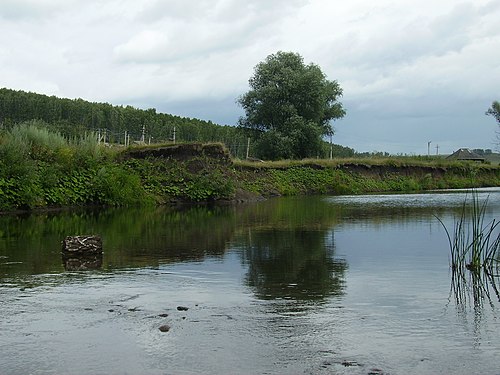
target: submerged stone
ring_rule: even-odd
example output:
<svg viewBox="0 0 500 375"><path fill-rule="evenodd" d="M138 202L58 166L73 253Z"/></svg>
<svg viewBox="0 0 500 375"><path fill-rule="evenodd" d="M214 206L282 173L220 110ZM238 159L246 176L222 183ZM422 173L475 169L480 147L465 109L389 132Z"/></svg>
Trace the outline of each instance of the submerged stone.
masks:
<svg viewBox="0 0 500 375"><path fill-rule="evenodd" d="M163 325L159 327L159 330L162 332L168 332L170 330L170 326L168 325Z"/></svg>

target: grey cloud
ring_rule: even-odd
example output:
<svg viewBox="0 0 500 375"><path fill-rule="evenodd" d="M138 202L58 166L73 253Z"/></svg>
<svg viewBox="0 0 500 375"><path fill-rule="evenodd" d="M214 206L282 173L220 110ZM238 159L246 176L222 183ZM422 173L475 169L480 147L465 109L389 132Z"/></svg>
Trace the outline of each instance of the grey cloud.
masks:
<svg viewBox="0 0 500 375"><path fill-rule="evenodd" d="M385 30L375 31L370 35L362 32L352 31L334 39L333 45L339 45L341 50L348 51L340 57L345 61L356 63L358 67L370 67L377 66L379 70L388 72L393 70L395 66L411 64L422 58L433 56L441 56L448 53L459 52L472 42L473 30L482 22L482 18L487 16L496 9L489 8L489 13L484 14L484 8L470 2L460 4L452 8L448 13L432 17L432 13L425 16L417 15L404 19L393 19ZM364 17L362 21L356 22L356 29L363 30L363 22L370 22L366 18L369 14Z"/></svg>
<svg viewBox="0 0 500 375"><path fill-rule="evenodd" d="M232 23L251 14L261 17L261 22L266 22L270 16L277 18L298 7L307 3L307 0L250 0L244 1L232 0L157 0L148 5L138 15L138 19L148 23L158 21L166 18L168 19L181 20L190 22L194 20L210 20L225 23Z"/></svg>
<svg viewBox="0 0 500 375"><path fill-rule="evenodd" d="M53 14L67 8L73 4L74 0L2 0L0 8L0 18L15 20L20 19L27 19L45 17Z"/></svg>
<svg viewBox="0 0 500 375"><path fill-rule="evenodd" d="M147 63L158 63L189 58L194 56L198 58L211 54L237 49L256 43L262 39L272 38L280 19L304 4L304 0L287 1L281 0L270 3L256 0L246 2L234 1L207 1L189 2L173 0L168 2L158 1L143 10L139 18L148 23L127 41L117 46L114 51L114 55L117 61L122 62Z"/></svg>

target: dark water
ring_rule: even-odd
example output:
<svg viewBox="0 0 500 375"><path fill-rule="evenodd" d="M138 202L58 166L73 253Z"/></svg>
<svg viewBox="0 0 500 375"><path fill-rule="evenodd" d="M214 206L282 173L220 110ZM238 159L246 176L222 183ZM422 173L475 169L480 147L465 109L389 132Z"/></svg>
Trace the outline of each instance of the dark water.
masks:
<svg viewBox="0 0 500 375"><path fill-rule="evenodd" d="M193 207L178 211L166 208L105 210L37 214L22 216L0 216L0 374L404 374L500 374L500 300L487 282L483 285L490 294L474 299L474 284L467 284L466 298L457 301L451 289L447 238L435 215L451 226L464 200L463 191L433 194L290 198L234 207ZM60 252L63 237L78 234L101 234L105 253L99 270L65 271ZM500 217L500 189L490 189L479 194L482 200L489 196L487 219ZM177 306L188 307L187 311L178 311ZM158 330L168 324L169 332Z"/></svg>

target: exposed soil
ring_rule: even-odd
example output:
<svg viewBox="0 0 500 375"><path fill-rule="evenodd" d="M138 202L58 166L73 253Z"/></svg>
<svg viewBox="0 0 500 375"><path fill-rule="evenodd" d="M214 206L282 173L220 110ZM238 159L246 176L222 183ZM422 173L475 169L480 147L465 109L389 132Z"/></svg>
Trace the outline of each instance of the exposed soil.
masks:
<svg viewBox="0 0 500 375"><path fill-rule="evenodd" d="M219 164L228 165L232 164L229 153L221 144L208 144L195 143L191 144L182 144L162 147L152 148L134 149L126 152L123 157L126 158L142 159L149 158L169 158L181 161L187 161L199 157L207 157L212 158Z"/></svg>

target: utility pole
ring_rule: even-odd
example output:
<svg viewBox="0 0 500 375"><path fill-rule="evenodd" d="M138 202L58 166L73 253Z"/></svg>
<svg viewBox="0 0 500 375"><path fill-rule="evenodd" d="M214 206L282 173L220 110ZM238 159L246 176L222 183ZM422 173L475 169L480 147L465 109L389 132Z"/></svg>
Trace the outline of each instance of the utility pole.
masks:
<svg viewBox="0 0 500 375"><path fill-rule="evenodd" d="M246 158L247 159L249 158L249 154L250 142L250 137L248 137L247 140Z"/></svg>
<svg viewBox="0 0 500 375"><path fill-rule="evenodd" d="M428 141L428 156L430 156L430 146L432 142L433 141Z"/></svg>
<svg viewBox="0 0 500 375"><path fill-rule="evenodd" d="M177 143L176 142L176 128L174 125L173 132L173 144Z"/></svg>
<svg viewBox="0 0 500 375"><path fill-rule="evenodd" d="M436 155L439 155L439 145L436 145Z"/></svg>
<svg viewBox="0 0 500 375"><path fill-rule="evenodd" d="M143 124L142 131L141 139L141 143L144 144L145 142L145 124Z"/></svg>
<svg viewBox="0 0 500 375"><path fill-rule="evenodd" d="M124 144L126 148L127 145L127 130L125 130L124 133Z"/></svg>

